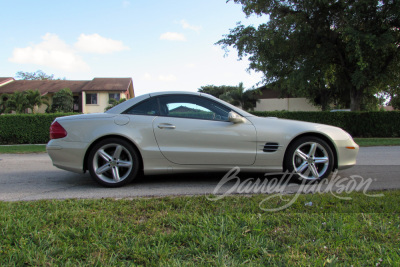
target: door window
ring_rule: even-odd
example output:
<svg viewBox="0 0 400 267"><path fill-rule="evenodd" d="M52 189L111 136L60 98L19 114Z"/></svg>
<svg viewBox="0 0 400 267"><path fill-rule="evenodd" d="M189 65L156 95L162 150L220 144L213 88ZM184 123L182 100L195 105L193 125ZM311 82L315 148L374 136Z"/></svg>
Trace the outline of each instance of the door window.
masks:
<svg viewBox="0 0 400 267"><path fill-rule="evenodd" d="M224 121L228 121L228 113L231 111L228 108L218 103L203 97L184 95L172 95L168 96L164 96L160 97L160 111L162 116L176 117L198 119L211 120Z"/></svg>

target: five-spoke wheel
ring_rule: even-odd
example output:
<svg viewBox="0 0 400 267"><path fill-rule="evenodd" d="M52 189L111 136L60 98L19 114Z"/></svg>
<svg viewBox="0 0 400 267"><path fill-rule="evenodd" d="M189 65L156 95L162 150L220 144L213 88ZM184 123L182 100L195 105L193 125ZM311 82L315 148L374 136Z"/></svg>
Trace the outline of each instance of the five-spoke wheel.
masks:
<svg viewBox="0 0 400 267"><path fill-rule="evenodd" d="M101 141L94 146L89 154L88 165L89 172L95 181L105 186L112 187L116 187L124 185L132 181L137 176L139 165L139 161L137 153L130 143L129 143L124 140L115 138L110 138Z"/></svg>
<svg viewBox="0 0 400 267"><path fill-rule="evenodd" d="M285 160L285 168L294 173L299 179L314 180L319 180L328 176L332 171L334 163L334 157L331 149L325 141L317 137L302 137L294 142L289 148Z"/></svg>

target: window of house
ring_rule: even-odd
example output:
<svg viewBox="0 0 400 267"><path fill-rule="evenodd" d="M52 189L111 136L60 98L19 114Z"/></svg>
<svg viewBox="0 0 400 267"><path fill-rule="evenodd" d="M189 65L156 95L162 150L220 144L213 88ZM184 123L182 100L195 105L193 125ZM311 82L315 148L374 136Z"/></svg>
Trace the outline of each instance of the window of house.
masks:
<svg viewBox="0 0 400 267"><path fill-rule="evenodd" d="M88 94L87 92L86 97L86 104L97 104L97 93L90 93Z"/></svg>
<svg viewBox="0 0 400 267"><path fill-rule="evenodd" d="M109 104L112 104L111 101L112 103L111 99L115 99L117 101L121 100L120 99L120 94L118 93L109 93Z"/></svg>

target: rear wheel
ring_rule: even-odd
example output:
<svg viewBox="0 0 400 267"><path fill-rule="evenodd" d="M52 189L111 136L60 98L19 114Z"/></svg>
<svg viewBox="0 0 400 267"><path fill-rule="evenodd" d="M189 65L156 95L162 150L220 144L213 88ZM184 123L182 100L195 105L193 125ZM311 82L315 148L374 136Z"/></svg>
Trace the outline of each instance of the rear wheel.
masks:
<svg viewBox="0 0 400 267"><path fill-rule="evenodd" d="M93 147L89 154L88 163L88 169L93 179L100 184L107 187L117 187L125 185L129 183L137 176L139 167L139 161L138 154L129 142L116 138L109 138L101 141Z"/></svg>
<svg viewBox="0 0 400 267"><path fill-rule="evenodd" d="M296 178L302 180L304 179L310 181L320 180L329 176L332 171L334 164L334 158L332 150L326 142L320 138L316 137L307 136L299 139L290 146L285 159L285 165L286 169L295 174Z"/></svg>

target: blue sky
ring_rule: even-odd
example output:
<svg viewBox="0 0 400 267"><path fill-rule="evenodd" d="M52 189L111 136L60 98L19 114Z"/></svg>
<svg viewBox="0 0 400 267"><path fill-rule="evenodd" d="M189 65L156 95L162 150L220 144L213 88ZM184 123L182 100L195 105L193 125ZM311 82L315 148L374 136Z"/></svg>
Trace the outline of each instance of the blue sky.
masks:
<svg viewBox="0 0 400 267"><path fill-rule="evenodd" d="M261 79L261 74L246 71L248 64L247 60L237 61L237 53L233 49L226 58L221 47L213 44L217 41L240 21L244 24L258 25L266 19L254 17L246 18L239 5L223 0L204 0L200 1L186 0L148 0L144 1L132 0L93 0L48 1L16 0L10 1L0 0L2 11L0 18L1 51L0 56L0 77L14 77L16 72L21 71L31 72L41 69L46 73L72 80L89 80L95 77L132 77L136 95L158 91L174 90L183 91L196 91L201 86L210 84L219 85L236 85L242 81L247 89L255 86Z"/></svg>

